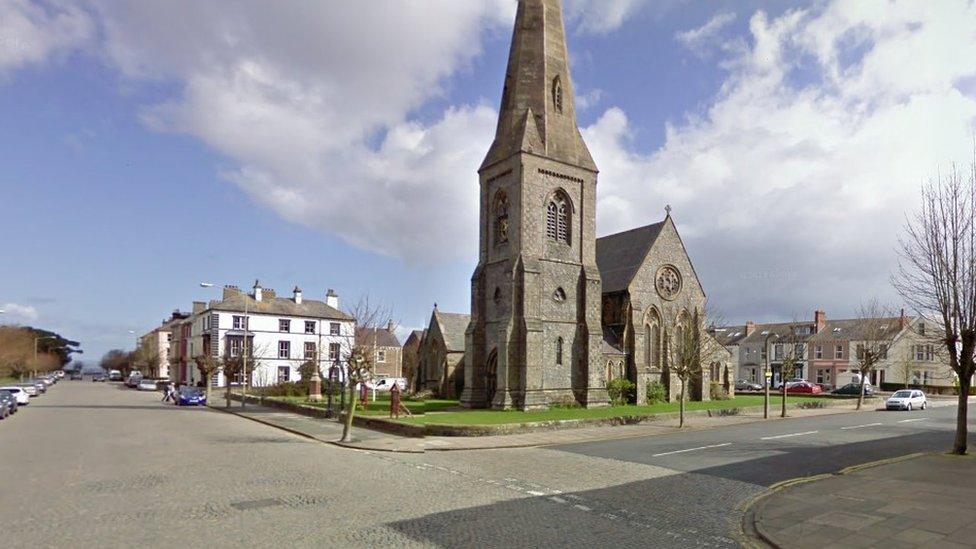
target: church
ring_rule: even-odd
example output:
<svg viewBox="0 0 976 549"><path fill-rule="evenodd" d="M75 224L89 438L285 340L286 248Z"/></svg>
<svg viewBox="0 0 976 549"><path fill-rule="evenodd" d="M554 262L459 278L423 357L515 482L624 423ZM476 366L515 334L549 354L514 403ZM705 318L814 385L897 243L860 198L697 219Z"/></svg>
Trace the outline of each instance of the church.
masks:
<svg viewBox="0 0 976 549"><path fill-rule="evenodd" d="M668 400L677 399L680 379L671 373L669 340L677 332L704 327L705 294L669 211L661 222L597 239L596 235L597 167L577 126L572 81L560 0L519 0L495 138L480 168L479 262L471 279L471 312L463 337L463 357L449 363L442 358L452 351L442 345L429 357L421 357L416 386L451 393L458 386L462 407L531 410L558 405L609 406L607 382L620 376L636 383L635 402L643 402L649 381L662 382ZM697 368L687 393L693 399L708 399L710 382L721 377L730 391L726 356L708 356L707 366ZM444 328L443 314L435 310L428 332Z"/></svg>

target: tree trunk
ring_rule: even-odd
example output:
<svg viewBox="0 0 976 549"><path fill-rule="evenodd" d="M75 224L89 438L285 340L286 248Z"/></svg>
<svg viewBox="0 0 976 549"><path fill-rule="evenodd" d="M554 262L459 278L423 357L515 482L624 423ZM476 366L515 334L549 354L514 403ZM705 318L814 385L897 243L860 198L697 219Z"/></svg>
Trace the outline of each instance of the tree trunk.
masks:
<svg viewBox="0 0 976 549"><path fill-rule="evenodd" d="M863 403L865 394L865 384L864 382L866 374L862 369L861 378L856 409L856 410L861 411Z"/></svg>
<svg viewBox="0 0 976 549"><path fill-rule="evenodd" d="M782 384L781 414L782 419L787 417L787 384L785 378L785 370L784 368L781 374L783 379L781 380Z"/></svg>
<svg viewBox="0 0 976 549"><path fill-rule="evenodd" d="M956 431L953 445L952 454L965 455L967 451L968 417L968 399L971 382L969 377L959 376L959 396L957 412Z"/></svg>
<svg viewBox="0 0 976 549"><path fill-rule="evenodd" d="M230 377L226 375L225 376L226 400L225 407L229 409L231 402L231 398L232 390L230 382Z"/></svg>
<svg viewBox="0 0 976 549"><path fill-rule="evenodd" d="M680 380L681 384L679 399L679 428L683 428L685 420L685 400L686 384L685 379L683 376Z"/></svg>
<svg viewBox="0 0 976 549"><path fill-rule="evenodd" d="M341 442L352 442L351 435L351 429L358 396L356 393L355 384L350 383L349 391L350 395L349 403L344 420Z"/></svg>

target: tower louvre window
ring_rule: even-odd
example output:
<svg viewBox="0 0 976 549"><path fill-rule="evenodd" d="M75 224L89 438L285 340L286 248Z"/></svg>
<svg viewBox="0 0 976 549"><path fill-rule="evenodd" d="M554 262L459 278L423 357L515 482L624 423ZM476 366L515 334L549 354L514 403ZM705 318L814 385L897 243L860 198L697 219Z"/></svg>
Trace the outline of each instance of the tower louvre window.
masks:
<svg viewBox="0 0 976 549"><path fill-rule="evenodd" d="M550 200L547 206L547 238L560 243L569 244L571 236L570 229L570 207L567 197L560 191Z"/></svg>

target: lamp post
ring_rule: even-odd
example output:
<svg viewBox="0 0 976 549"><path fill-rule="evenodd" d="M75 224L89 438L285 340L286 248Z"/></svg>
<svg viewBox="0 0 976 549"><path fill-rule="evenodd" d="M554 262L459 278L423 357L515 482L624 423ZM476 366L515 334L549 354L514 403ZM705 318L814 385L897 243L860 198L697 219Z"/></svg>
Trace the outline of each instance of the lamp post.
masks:
<svg viewBox="0 0 976 549"><path fill-rule="evenodd" d="M338 373L338 364L333 364L329 369L328 381L329 379L327 401L328 401L326 415L329 420L335 417L334 402L334 391L336 380Z"/></svg>
<svg viewBox="0 0 976 549"><path fill-rule="evenodd" d="M768 419L769 415L770 384L772 377L772 373L770 370L770 354L769 343L770 339L777 336L772 331L768 331L764 341L764 346L763 353L765 354L764 369L764 419Z"/></svg>
<svg viewBox="0 0 976 549"><path fill-rule="evenodd" d="M243 306L243 331L244 329L242 348L241 381L241 394L242 398L241 403L241 408L246 408L246 402L247 371L248 355L248 338L249 332L248 303L249 296L244 291L243 296L244 305ZM215 284L203 282L199 285L204 288L213 288ZM231 381L227 379L228 387ZM219 325L218 327L218 335L219 333Z"/></svg>

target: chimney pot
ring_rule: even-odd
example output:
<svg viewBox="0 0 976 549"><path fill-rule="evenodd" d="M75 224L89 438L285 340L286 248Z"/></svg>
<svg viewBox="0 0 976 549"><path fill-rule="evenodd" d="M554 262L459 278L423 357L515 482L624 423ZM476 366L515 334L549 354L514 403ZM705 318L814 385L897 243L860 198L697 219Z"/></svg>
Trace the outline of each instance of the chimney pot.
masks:
<svg viewBox="0 0 976 549"><path fill-rule="evenodd" d="M296 304L302 304L302 290L297 286L296 286L293 291L293 295L294 301Z"/></svg>
<svg viewBox="0 0 976 549"><path fill-rule="evenodd" d="M748 336L755 332L755 323L751 320L746 322L745 331L746 336Z"/></svg>
<svg viewBox="0 0 976 549"><path fill-rule="evenodd" d="M338 310L339 306L339 300L338 296L333 289L329 288L326 295L326 305L333 308Z"/></svg>
<svg viewBox="0 0 976 549"><path fill-rule="evenodd" d="M826 328L826 315L825 311L821 310L816 310L814 316L815 332L819 333Z"/></svg>

